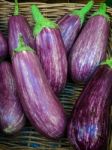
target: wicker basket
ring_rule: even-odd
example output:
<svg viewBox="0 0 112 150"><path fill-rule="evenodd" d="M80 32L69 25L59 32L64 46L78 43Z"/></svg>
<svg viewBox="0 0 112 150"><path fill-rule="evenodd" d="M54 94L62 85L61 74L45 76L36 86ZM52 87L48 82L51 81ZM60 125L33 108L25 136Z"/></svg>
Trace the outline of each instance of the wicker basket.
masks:
<svg viewBox="0 0 112 150"><path fill-rule="evenodd" d="M66 138L63 138L59 140L55 141L44 138L43 136L36 132L34 128L28 125L18 134L18 135L10 137L8 137L2 134L0 134L0 150L30 150L34 149L45 150L73 150L72 146L71 146ZM39 7L45 16L53 20L57 20L60 16L62 16L67 13L71 10L76 9L80 9L85 4L65 3L48 4L44 3L37 3ZM76 99L77 99L82 90L84 86L85 85L80 84L78 85L71 83L67 83L66 87L62 93L60 95L60 99L67 113L70 114ZM13 13L14 9L14 5L13 3L2 0L0 0L0 29L7 37L7 23L9 16L11 16ZM30 7L32 3L20 3L20 13L24 15L28 20L31 26L33 26L33 23L30 10ZM107 50L107 56L110 55L112 55L112 30L111 30L108 47ZM89 17L98 7L96 4L94 7L88 15L87 18L89 18ZM112 19L112 9L108 7L107 11ZM111 143L110 150L112 150L112 141Z"/></svg>

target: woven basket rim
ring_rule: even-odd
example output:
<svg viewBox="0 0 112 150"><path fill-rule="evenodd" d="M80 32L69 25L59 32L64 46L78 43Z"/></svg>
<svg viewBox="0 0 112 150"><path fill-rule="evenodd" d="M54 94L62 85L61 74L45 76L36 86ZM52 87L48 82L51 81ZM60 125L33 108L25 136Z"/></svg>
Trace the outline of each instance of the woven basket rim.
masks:
<svg viewBox="0 0 112 150"><path fill-rule="evenodd" d="M41 4L42 5L44 5L42 6L46 5L46 9L48 9L47 6L51 6L49 7L53 6L53 7L57 6L55 7L60 6L58 7L62 6L63 8L63 6L67 7L68 5L74 7L75 9L75 6L77 10L77 7L82 7L86 5L86 3L78 3L74 2L73 4L73 2L71 3L67 2L69 3L65 2L67 3L58 3L60 2L56 3L52 3L38 2L19 2L19 4L20 6L25 5L39 4L38 5L39 8ZM9 6L14 6L14 2L11 2L7 0L0 0L1 5L2 3L7 4L11 5ZM107 7L107 12L111 14L112 17L112 7L108 6ZM102 3L94 3L93 9L97 7L100 7L98 6Z"/></svg>
<svg viewBox="0 0 112 150"><path fill-rule="evenodd" d="M68 2L65 3L61 2L63 3L58 2L56 3L52 3L38 2L19 2L20 5L25 4L42 4L53 5L57 4L62 5L76 5L83 6L87 4L85 3L78 3L74 2L73 4L73 2L69 3L71 2L66 3ZM3 2L8 3L14 5L14 2L11 2L7 0L0 0L0 2ZM94 3L94 4L93 8L94 6L98 6L101 4L99 3ZM111 8L112 9L110 6L107 6L107 8Z"/></svg>

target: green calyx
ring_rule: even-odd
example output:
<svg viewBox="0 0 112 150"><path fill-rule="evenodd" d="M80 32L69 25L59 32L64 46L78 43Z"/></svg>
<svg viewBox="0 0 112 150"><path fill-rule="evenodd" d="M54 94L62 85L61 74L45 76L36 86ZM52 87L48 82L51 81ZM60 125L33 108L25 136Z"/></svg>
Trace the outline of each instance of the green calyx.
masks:
<svg viewBox="0 0 112 150"><path fill-rule="evenodd" d="M100 16L98 15L103 16L109 21L110 21L109 15L106 13L106 4L105 3L101 3L98 11L93 14L92 16Z"/></svg>
<svg viewBox="0 0 112 150"><path fill-rule="evenodd" d="M82 24L83 24L85 17L85 16L90 10L93 6L94 3L93 0L89 1L81 10L75 10L71 12L72 15L76 15L80 17L81 23Z"/></svg>
<svg viewBox="0 0 112 150"><path fill-rule="evenodd" d="M36 5L32 5L31 9L32 11L32 15L35 22L36 23L33 31L34 36L36 36L41 32L43 28L48 28L46 27L51 28L56 28L59 26L57 24L50 20L46 18L42 15L40 11Z"/></svg>
<svg viewBox="0 0 112 150"><path fill-rule="evenodd" d="M24 40L22 36L23 35L19 35L18 43L18 47L17 48L16 47L14 51L16 52L29 51L33 51L33 49L25 44Z"/></svg>
<svg viewBox="0 0 112 150"><path fill-rule="evenodd" d="M108 65L111 69L112 67L112 58L108 58L110 59L106 59L103 63L102 61L101 65Z"/></svg>
<svg viewBox="0 0 112 150"><path fill-rule="evenodd" d="M15 0L15 7L14 16L16 16L20 13L19 12L18 0Z"/></svg>

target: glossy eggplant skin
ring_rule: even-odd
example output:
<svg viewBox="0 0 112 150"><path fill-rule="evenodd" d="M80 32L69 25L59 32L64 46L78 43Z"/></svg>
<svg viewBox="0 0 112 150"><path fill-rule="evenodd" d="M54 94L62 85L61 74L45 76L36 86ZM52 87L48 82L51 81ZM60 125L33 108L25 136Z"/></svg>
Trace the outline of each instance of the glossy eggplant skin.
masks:
<svg viewBox="0 0 112 150"><path fill-rule="evenodd" d="M35 44L32 31L26 19L26 18L21 15L17 15L19 16L12 16L9 18L8 27L9 36L8 40L9 38L8 44L9 42L9 49L10 55L13 55L14 51L14 49L18 47L18 41L20 34L23 36L25 43L34 49L35 49Z"/></svg>
<svg viewBox="0 0 112 150"><path fill-rule="evenodd" d="M36 37L36 47L37 53L39 57L40 61L42 65L42 67L47 77L49 83L55 93L57 94L61 92L65 86L67 79L67 61L64 44L62 40L62 38L59 29L55 28L43 28L43 29Z"/></svg>
<svg viewBox="0 0 112 150"><path fill-rule="evenodd" d="M8 55L8 46L6 40L1 32L0 33L0 58L3 59L1 58L6 58Z"/></svg>
<svg viewBox="0 0 112 150"><path fill-rule="evenodd" d="M80 30L81 30L81 25L82 27L81 23L80 18L81 17L70 14L68 14L63 17L57 22L59 26L64 43L65 47L65 49L68 57L68 55L70 50L77 37Z"/></svg>
<svg viewBox="0 0 112 150"><path fill-rule="evenodd" d="M56 138L60 138L58 137L62 136L66 126L66 116L63 108L57 97L55 95L48 83L38 58L36 54L32 51L24 51L15 54L12 61L14 71L17 83L20 93L20 97L21 103L28 119L29 119L32 124L36 129L47 137L55 139Z"/></svg>
<svg viewBox="0 0 112 150"><path fill-rule="evenodd" d="M25 118L21 105L19 101L19 97L18 97L16 85L14 76L12 71L12 67L10 63L6 61L5 61L0 64L0 128L4 133L9 134L13 134L21 130L25 123Z"/></svg>
<svg viewBox="0 0 112 150"><path fill-rule="evenodd" d="M85 88L76 103L73 110L71 119L68 126L68 137L70 141L76 148L76 150L107 150L107 145L109 133L110 109L112 97L111 95L112 89L112 69L105 65L103 65L98 68Z"/></svg>
<svg viewBox="0 0 112 150"><path fill-rule="evenodd" d="M88 21L82 31L78 37L71 50L69 57L69 63L71 75L73 81L78 82L86 82L91 76L101 61L105 58L106 54L106 49L108 41L109 35L109 30L110 26L108 21L107 20L104 16L92 16Z"/></svg>

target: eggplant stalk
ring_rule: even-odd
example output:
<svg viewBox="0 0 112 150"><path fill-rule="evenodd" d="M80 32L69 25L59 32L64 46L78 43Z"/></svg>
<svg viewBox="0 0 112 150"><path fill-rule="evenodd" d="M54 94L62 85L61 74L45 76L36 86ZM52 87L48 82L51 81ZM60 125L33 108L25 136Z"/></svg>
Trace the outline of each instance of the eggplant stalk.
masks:
<svg viewBox="0 0 112 150"><path fill-rule="evenodd" d="M75 17L77 14L77 17L78 15L81 21L81 26L83 24L85 16L90 10L92 7L94 3L92 0L91 1L87 3L88 4L84 6L86 7L84 7L80 10L74 10L71 12Z"/></svg>
<svg viewBox="0 0 112 150"><path fill-rule="evenodd" d="M15 0L15 7L14 16L16 16L20 13L19 12L18 0Z"/></svg>
<svg viewBox="0 0 112 150"><path fill-rule="evenodd" d="M106 12L106 4L104 3L103 2L100 6L99 10L97 12L93 13L92 17L93 16L99 16L99 15L103 16L109 21L110 20L109 16Z"/></svg>
<svg viewBox="0 0 112 150"><path fill-rule="evenodd" d="M112 67L112 58L108 58L110 59L107 59L100 64L102 65L108 65L111 69Z"/></svg>
<svg viewBox="0 0 112 150"><path fill-rule="evenodd" d="M42 30L42 29L46 27L47 29L47 27L50 28L54 28L58 27L58 25L52 21L44 17L41 13L39 9L36 5L32 5L32 15L34 20L36 24L35 25L33 33L35 37L36 35L37 37L37 33L38 35Z"/></svg>
<svg viewBox="0 0 112 150"><path fill-rule="evenodd" d="M18 43L18 47L17 48L16 47L14 51L16 52L29 51L33 51L33 49L25 44L24 40L22 36L23 35L19 35Z"/></svg>

